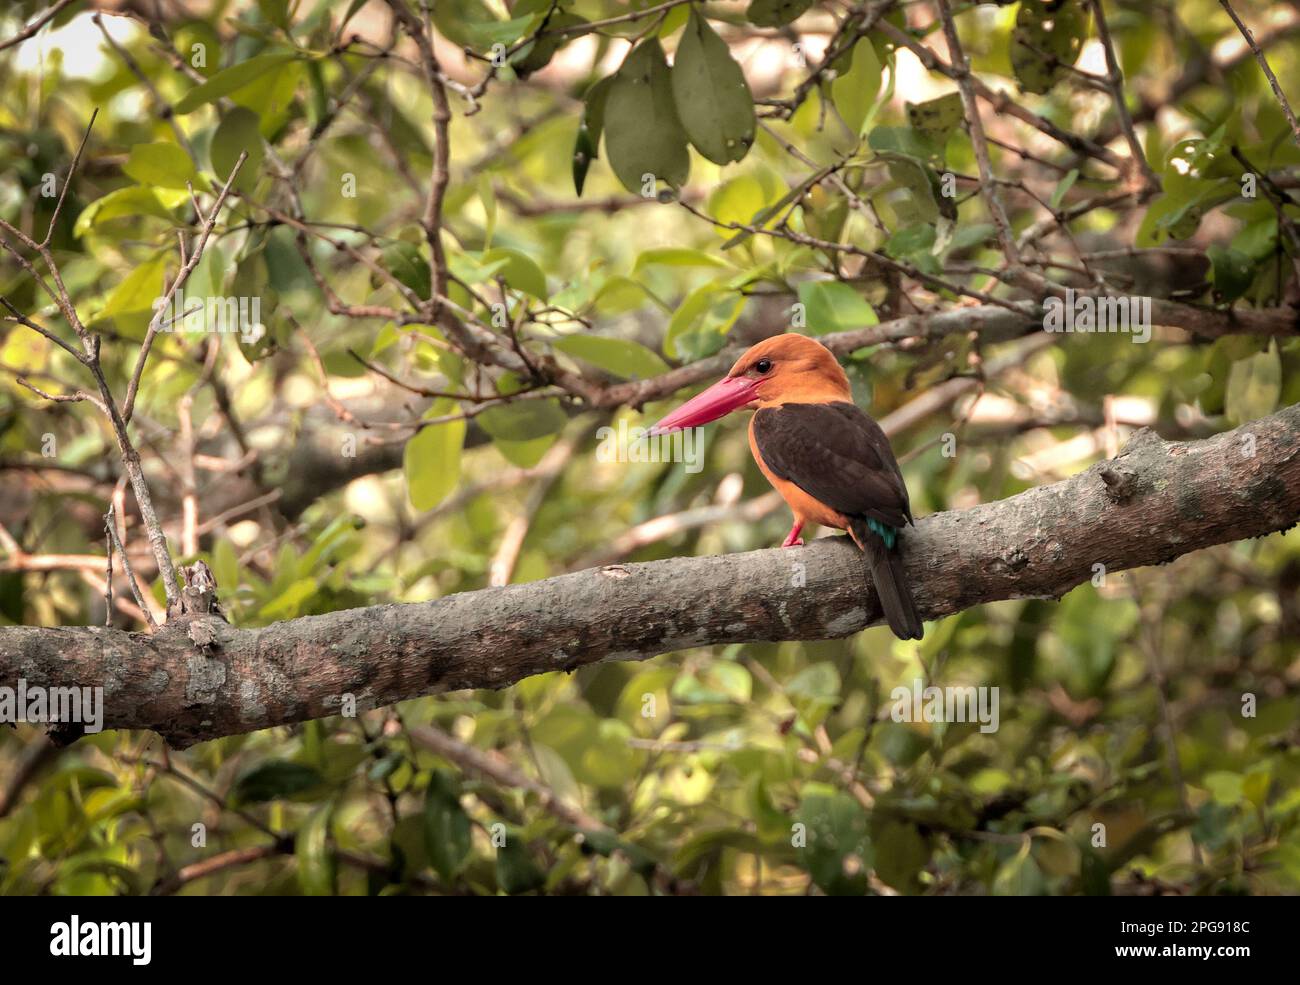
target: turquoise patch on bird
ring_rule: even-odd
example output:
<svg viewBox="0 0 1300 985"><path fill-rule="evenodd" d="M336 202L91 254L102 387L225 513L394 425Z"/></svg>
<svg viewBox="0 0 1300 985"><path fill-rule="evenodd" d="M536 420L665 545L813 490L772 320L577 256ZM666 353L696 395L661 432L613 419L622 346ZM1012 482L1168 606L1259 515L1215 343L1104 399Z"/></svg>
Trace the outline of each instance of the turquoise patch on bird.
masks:
<svg viewBox="0 0 1300 985"><path fill-rule="evenodd" d="M893 550L897 535L897 530L874 519L868 518L866 522L868 527L874 532L881 537L888 549Z"/></svg>

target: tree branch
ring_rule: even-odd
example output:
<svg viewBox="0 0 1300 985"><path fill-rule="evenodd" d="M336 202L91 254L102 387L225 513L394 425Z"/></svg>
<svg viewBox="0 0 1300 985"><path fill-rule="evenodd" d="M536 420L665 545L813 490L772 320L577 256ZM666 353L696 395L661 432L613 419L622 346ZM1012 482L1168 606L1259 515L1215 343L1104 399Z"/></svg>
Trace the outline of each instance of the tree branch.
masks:
<svg viewBox="0 0 1300 985"><path fill-rule="evenodd" d="M70 4L73 0L58 0L54 5L43 13L12 37L0 42L0 51L20 43L34 36L43 27L60 13L62 9Z"/></svg>
<svg viewBox="0 0 1300 985"><path fill-rule="evenodd" d="M1227 0L1220 0L1220 3L1244 38L1249 46L1260 66L1289 123L1296 140L1300 145L1300 124L1263 51L1247 26L1240 18Z"/></svg>
<svg viewBox="0 0 1300 985"><path fill-rule="evenodd" d="M610 660L638 660L684 648L753 641L838 638L854 634L880 618L879 605L856 549L845 538L826 538L803 548L609 566L529 583L454 595L426 603L380 605L294 619L258 629L236 629L211 616L174 621L152 637L101 628L0 627L0 680L23 678L32 686L104 686L104 727L153 729L177 746L338 713L348 693L363 710L422 695L471 688L504 688L528 676ZM1171 561L1193 550L1288 529L1300 519L1300 404L1200 442L1165 442L1147 429L1136 434L1121 454L1067 480L997 502L925 517L906 535L906 561L921 613L931 620L999 599L1056 598L1091 578L1098 562L1112 572Z"/></svg>

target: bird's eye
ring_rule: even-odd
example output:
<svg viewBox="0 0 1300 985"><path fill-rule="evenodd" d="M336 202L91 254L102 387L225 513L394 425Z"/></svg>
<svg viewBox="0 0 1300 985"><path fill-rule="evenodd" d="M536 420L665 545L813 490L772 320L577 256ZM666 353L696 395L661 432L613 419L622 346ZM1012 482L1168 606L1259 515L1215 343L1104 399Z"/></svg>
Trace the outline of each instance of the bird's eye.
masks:
<svg viewBox="0 0 1300 985"><path fill-rule="evenodd" d="M756 371L760 374L766 374L771 370L772 366L771 360L765 358L758 361L755 365Z"/></svg>

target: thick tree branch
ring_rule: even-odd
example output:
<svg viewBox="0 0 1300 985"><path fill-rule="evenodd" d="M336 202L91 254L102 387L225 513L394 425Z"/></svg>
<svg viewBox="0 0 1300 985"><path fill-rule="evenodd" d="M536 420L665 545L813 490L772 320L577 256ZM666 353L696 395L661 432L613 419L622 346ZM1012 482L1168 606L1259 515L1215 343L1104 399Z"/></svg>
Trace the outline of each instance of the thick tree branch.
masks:
<svg viewBox="0 0 1300 985"><path fill-rule="evenodd" d="M821 639L848 636L879 620L879 606L855 547L842 538L827 538L802 548L609 566L535 582L460 594L425 603L375 606L292 620L257 629L237 629L211 617L177 620L152 637L101 628L0 628L0 681L50 686L104 686L104 727L154 729L176 746L337 713L350 693L361 710L421 695L470 688L501 688L531 675L611 660L637 660L688 647L768 640ZM1092 577L1099 562L1110 572L1167 562L1197 549L1287 529L1300 519L1300 405L1199 442L1168 442L1141 430L1119 456L1064 481L971 509L923 517L906 539L907 564L920 610L932 620L998 599L1056 598Z"/></svg>

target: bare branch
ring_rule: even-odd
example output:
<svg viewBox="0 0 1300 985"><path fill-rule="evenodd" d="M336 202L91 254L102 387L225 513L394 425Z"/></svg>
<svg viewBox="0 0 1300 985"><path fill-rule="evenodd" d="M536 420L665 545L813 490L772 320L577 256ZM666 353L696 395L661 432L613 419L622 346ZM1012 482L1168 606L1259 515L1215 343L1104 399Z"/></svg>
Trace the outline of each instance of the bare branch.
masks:
<svg viewBox="0 0 1300 985"><path fill-rule="evenodd" d="M1105 55L1107 65L1106 86L1115 105L1118 122L1129 146L1132 167L1130 173L1140 172L1147 194L1160 191L1160 181L1150 167L1136 133L1132 118L1125 103L1123 75L1116 54L1101 0L1090 0L1099 36Z"/></svg>
<svg viewBox="0 0 1300 985"><path fill-rule="evenodd" d="M1290 125L1296 140L1300 145L1300 123L1286 96L1263 51L1248 27L1239 17L1228 0L1219 0L1220 4L1228 14L1248 44L1266 77Z"/></svg>
<svg viewBox="0 0 1300 985"><path fill-rule="evenodd" d="M960 42L947 0L937 0L937 5L942 21L957 84L961 93L964 110L979 171L981 190L998 235L1007 264L1012 268L1019 266L1019 256L1009 220L998 194L979 108L968 63Z"/></svg>
<svg viewBox="0 0 1300 985"><path fill-rule="evenodd" d="M43 27L57 16L65 8L74 0L58 0L53 6L41 14L33 21L18 32L15 36L0 42L0 52L31 38Z"/></svg>
<svg viewBox="0 0 1300 985"><path fill-rule="evenodd" d="M122 558L123 568L127 578L129 586L138 605L144 614L151 629L156 629L157 625L140 589L133 571L129 556L119 538L114 519L114 506L110 507L104 518L106 531L112 542L112 546Z"/></svg>

